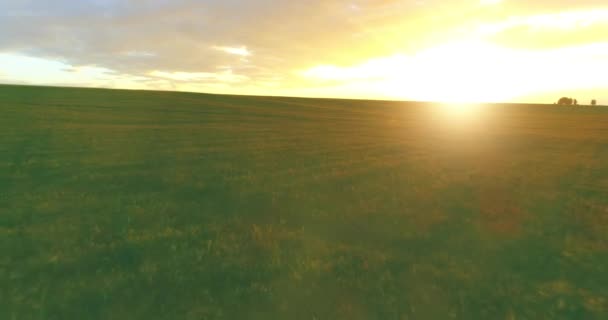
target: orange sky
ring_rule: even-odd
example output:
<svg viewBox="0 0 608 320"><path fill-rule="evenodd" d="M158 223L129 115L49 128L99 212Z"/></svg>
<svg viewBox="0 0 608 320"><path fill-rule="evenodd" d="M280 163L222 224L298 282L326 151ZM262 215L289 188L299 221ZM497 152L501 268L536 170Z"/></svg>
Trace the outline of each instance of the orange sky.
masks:
<svg viewBox="0 0 608 320"><path fill-rule="evenodd" d="M597 98L600 103L608 104L608 4L604 1L560 1L486 0L412 0L316 0L306 1L235 0L211 1L177 0L120 1L116 0L59 0L49 4L37 1L4 0L0 5L0 82L192 91L245 94L449 101L503 101L551 103L561 96L573 96L583 103Z"/></svg>

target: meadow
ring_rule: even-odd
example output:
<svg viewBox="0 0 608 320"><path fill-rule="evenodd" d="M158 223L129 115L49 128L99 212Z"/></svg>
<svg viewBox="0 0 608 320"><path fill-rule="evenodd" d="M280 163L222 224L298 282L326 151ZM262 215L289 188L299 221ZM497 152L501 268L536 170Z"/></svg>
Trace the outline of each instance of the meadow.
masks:
<svg viewBox="0 0 608 320"><path fill-rule="evenodd" d="M608 107L496 104L469 107L424 103L211 95L190 93L14 86L0 86L0 319L509 319L608 319Z"/></svg>

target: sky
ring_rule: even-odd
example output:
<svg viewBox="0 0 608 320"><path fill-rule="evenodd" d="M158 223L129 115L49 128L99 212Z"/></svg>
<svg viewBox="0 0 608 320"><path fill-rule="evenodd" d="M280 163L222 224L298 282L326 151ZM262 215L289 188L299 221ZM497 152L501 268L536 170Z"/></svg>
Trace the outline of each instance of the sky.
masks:
<svg viewBox="0 0 608 320"><path fill-rule="evenodd" d="M608 104L608 0L293 0L1 0L0 5L0 83L188 91L213 93L462 102L519 102L552 103L562 96L572 96L584 104L595 98L602 104Z"/></svg>

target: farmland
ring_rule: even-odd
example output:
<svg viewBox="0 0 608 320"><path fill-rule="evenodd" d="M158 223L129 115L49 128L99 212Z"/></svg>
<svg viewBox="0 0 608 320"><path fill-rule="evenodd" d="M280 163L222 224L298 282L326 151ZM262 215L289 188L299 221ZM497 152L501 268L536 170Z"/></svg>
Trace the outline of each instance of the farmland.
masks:
<svg viewBox="0 0 608 320"><path fill-rule="evenodd" d="M422 103L209 95L189 93L13 86L0 87L0 319L607 319L608 311L608 109L603 107L576 107L496 104L471 107Z"/></svg>

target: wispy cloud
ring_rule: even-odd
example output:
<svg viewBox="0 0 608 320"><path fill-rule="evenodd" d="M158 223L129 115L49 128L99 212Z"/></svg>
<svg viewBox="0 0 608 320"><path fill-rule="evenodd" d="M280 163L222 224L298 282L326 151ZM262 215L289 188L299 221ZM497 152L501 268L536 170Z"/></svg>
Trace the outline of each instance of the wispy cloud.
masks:
<svg viewBox="0 0 608 320"><path fill-rule="evenodd" d="M484 23L478 26L477 32L482 35L493 35L513 29L524 27L526 31L533 32L554 32L562 30L583 30L600 25L608 26L608 8L604 9L597 9L559 12L553 13L532 15L512 16L502 21L491 23ZM567 42L568 38L563 40Z"/></svg>
<svg viewBox="0 0 608 320"><path fill-rule="evenodd" d="M142 58L156 57L157 55L156 53L147 51L130 50L123 53L123 54L129 57Z"/></svg>
<svg viewBox="0 0 608 320"><path fill-rule="evenodd" d="M217 46L213 46L213 49L218 50L224 52L228 54L235 55L243 57L247 57L251 55L251 52L245 47L244 46L240 47L231 47Z"/></svg>
<svg viewBox="0 0 608 320"><path fill-rule="evenodd" d="M149 73L149 76L161 78L178 81L189 82L204 82L215 81L219 82L232 83L243 82L249 80L247 76L235 74L230 70L215 73L209 72L174 72L160 71L156 70Z"/></svg>

